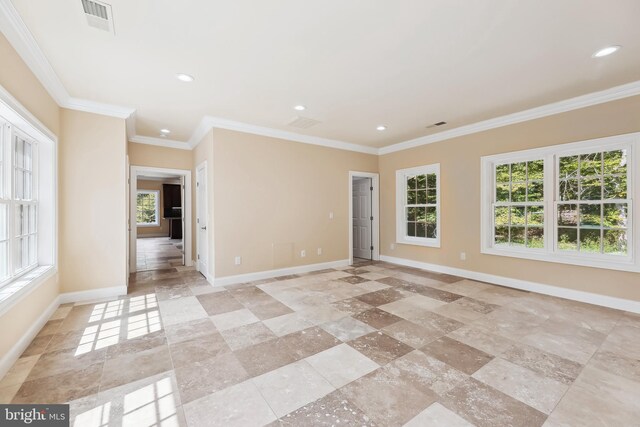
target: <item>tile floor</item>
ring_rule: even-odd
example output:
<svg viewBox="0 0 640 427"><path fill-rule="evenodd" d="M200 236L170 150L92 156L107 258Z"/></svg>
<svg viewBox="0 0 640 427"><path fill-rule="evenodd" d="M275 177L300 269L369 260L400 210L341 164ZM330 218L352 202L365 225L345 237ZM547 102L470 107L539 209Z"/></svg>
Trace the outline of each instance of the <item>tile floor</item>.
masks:
<svg viewBox="0 0 640 427"><path fill-rule="evenodd" d="M213 289L195 271L183 267L137 273L132 279L130 294L120 299L90 304L61 306L0 384L0 402L71 402L72 425L81 426L301 426L359 425L366 426L623 426L640 425L640 315L638 315L383 263L362 263L357 266Z"/></svg>
<svg viewBox="0 0 640 427"><path fill-rule="evenodd" d="M183 265L182 258L182 254L183 244L181 239L170 239L167 237L149 237L136 239L137 271L157 270L177 267Z"/></svg>

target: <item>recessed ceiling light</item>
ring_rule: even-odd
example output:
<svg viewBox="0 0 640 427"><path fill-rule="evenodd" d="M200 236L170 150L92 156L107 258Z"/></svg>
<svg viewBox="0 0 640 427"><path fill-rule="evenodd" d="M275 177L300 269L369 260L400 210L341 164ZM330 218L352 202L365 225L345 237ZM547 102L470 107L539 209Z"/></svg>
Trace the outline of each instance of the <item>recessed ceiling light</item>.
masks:
<svg viewBox="0 0 640 427"><path fill-rule="evenodd" d="M295 110L299 111L303 111L307 108L303 105L297 105L293 107Z"/></svg>
<svg viewBox="0 0 640 427"><path fill-rule="evenodd" d="M176 78L181 81L186 82L192 82L194 81L194 77L188 74L182 73L178 73L177 75L176 73Z"/></svg>
<svg viewBox="0 0 640 427"><path fill-rule="evenodd" d="M386 126L382 125L379 126L378 125L376 129L379 131L384 131L388 128Z"/></svg>
<svg viewBox="0 0 640 427"><path fill-rule="evenodd" d="M609 46L601 49L595 52L592 56L594 58L598 58L610 55L614 53L619 50L622 47L618 45L613 45L615 46Z"/></svg>
<svg viewBox="0 0 640 427"><path fill-rule="evenodd" d="M168 129L164 128L165 129L161 129L160 132L163 134L168 134L172 132Z"/></svg>

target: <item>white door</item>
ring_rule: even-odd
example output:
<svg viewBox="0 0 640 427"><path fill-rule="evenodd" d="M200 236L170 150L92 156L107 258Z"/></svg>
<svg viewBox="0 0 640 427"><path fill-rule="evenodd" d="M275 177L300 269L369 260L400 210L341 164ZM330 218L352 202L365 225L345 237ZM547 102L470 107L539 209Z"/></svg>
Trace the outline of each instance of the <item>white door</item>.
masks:
<svg viewBox="0 0 640 427"><path fill-rule="evenodd" d="M372 226L371 211L372 201L371 178L355 178L352 183L353 187L352 201L353 203L353 256L359 258L372 259L371 241L372 237Z"/></svg>
<svg viewBox="0 0 640 427"><path fill-rule="evenodd" d="M206 162L197 167L196 174L196 223L197 229L196 233L197 239L197 269L206 277L208 277L208 267L207 263L208 257L208 232L207 228L208 223L207 204L207 171Z"/></svg>
<svg viewBox="0 0 640 427"><path fill-rule="evenodd" d="M182 251L181 249L182 257L182 266L186 265L185 260L186 240L185 235L186 237L185 214L186 210L185 201L185 176L181 176L180 179L181 209L181 216L182 214L181 220L182 234L181 232L182 240Z"/></svg>

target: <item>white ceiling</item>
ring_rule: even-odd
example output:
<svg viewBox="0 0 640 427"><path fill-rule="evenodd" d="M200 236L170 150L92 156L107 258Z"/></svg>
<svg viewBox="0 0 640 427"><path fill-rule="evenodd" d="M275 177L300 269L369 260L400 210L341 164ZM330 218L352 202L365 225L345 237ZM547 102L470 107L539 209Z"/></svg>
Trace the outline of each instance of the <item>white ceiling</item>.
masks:
<svg viewBox="0 0 640 427"><path fill-rule="evenodd" d="M526 0L407 0L395 1L373 0L231 0L107 0L113 7L115 35L87 26L80 0L11 0L71 97L136 108L136 134L158 138L160 128L170 128L170 139L188 141L203 116L213 116L249 124L374 147L381 147L534 107L640 80L640 0ZM298 129L285 125L299 114L323 122L310 129ZM624 46L617 54L595 60L591 55L598 49L615 43ZM173 77L179 72L195 75L196 81L186 85ZM444 119L449 125L430 130L424 127ZM308 109L300 114L291 107L305 104ZM381 123L389 127L384 133L375 130Z"/></svg>

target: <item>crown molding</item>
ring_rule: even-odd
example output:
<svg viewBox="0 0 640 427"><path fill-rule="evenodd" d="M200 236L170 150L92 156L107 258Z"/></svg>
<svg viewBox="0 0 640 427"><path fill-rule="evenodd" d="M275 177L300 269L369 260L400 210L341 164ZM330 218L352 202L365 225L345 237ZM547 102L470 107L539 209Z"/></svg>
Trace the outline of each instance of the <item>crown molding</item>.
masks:
<svg viewBox="0 0 640 427"><path fill-rule="evenodd" d="M127 119L135 113L135 109L127 107L101 103L83 99L73 98L69 98L62 106L64 108L87 112L124 119Z"/></svg>
<svg viewBox="0 0 640 427"><path fill-rule="evenodd" d="M471 124L434 134L383 147L378 150L378 154L382 155L417 147L454 138L484 131L522 122L528 121L583 108L638 95L640 95L640 80L630 83L557 102Z"/></svg>
<svg viewBox="0 0 640 427"><path fill-rule="evenodd" d="M207 132L213 128L230 130L275 138L287 140L307 144L376 155L379 153L377 148L360 145L337 140L323 138L319 137L300 134L288 131L254 125L216 117L209 116L205 116L189 141L190 147L195 147L202 139Z"/></svg>
<svg viewBox="0 0 640 427"><path fill-rule="evenodd" d="M187 150L192 150L192 147L186 142L168 139L151 137L138 135L133 136L128 138L129 142L150 145L158 146L168 148Z"/></svg>

